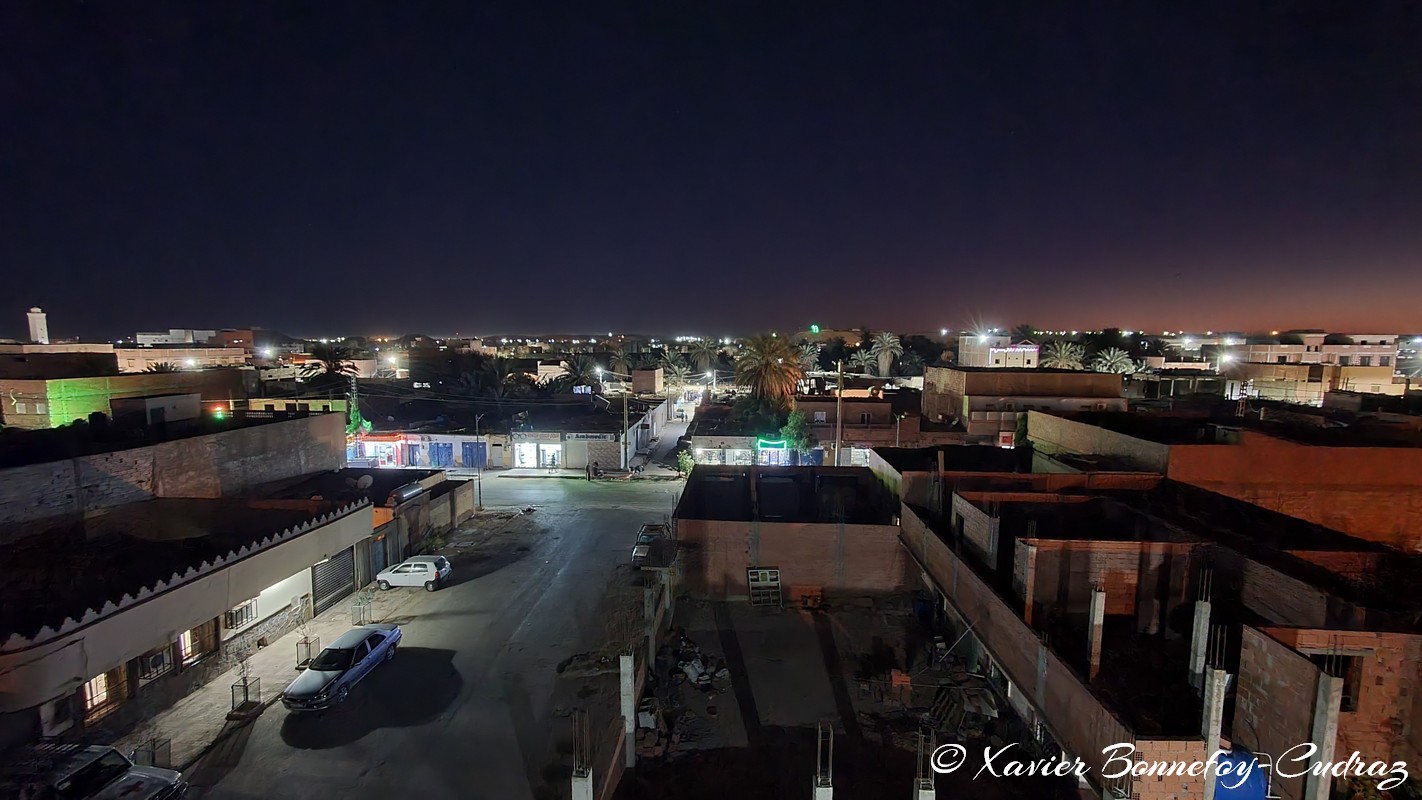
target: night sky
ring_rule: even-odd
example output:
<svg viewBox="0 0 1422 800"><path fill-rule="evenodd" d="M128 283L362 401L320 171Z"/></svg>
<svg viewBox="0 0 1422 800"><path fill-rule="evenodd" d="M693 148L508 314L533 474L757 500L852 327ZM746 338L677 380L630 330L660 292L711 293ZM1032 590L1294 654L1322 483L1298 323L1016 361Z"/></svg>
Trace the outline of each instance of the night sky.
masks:
<svg viewBox="0 0 1422 800"><path fill-rule="evenodd" d="M869 325L912 331L967 324L1239 330L1297 327L1422 330L1422 4L1408 0L1324 4L1285 2L686 3L70 2L35 0L0 8L0 171L6 188L0 226L7 304L0 312L0 335L24 336L24 308L43 304L54 336L114 337L148 329L261 325L303 335L631 330L728 336L770 327Z"/></svg>

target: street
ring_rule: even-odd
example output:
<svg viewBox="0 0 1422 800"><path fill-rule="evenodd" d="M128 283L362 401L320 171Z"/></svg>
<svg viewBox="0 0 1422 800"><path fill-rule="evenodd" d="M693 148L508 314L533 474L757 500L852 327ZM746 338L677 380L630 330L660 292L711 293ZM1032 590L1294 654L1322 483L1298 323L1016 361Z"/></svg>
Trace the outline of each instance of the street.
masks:
<svg viewBox="0 0 1422 800"><path fill-rule="evenodd" d="M598 647L606 629L596 610L617 564L626 562L639 524L669 515L682 485L678 481L588 482L578 480L484 478L485 507L535 507L526 519L540 530L521 545L465 564L454 551L452 584L432 594L422 592L393 621L402 625L405 636L396 659L379 667L357 686L345 708L321 715L290 717L278 703L192 769L193 795L206 800L343 797L352 800L398 797L540 799L567 795L566 771L556 767L556 748L565 748L568 721L553 713L557 665L577 652Z"/></svg>

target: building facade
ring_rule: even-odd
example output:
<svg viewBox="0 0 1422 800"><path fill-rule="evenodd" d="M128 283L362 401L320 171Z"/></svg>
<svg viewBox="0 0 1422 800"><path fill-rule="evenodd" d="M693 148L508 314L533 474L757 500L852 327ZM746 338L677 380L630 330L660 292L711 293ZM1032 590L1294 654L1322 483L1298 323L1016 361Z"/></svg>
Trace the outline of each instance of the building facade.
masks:
<svg viewBox="0 0 1422 800"><path fill-rule="evenodd" d="M190 370L217 367L241 367L247 365L248 351L240 347L163 347L115 348L114 352L116 357L119 371L123 373L142 373L164 365L181 370Z"/></svg>
<svg viewBox="0 0 1422 800"><path fill-rule="evenodd" d="M925 382L922 397L923 419L928 422L950 424L965 431L968 444L993 443L1010 448L1017 443L1021 415L1030 410L1126 410L1123 376L1113 374L1067 370L952 367L930 367L925 370Z"/></svg>
<svg viewBox="0 0 1422 800"><path fill-rule="evenodd" d="M1039 363L1039 346L1029 341L1025 341L1014 344L1008 335L963 335L959 337L958 364L967 367L996 368L1036 368Z"/></svg>

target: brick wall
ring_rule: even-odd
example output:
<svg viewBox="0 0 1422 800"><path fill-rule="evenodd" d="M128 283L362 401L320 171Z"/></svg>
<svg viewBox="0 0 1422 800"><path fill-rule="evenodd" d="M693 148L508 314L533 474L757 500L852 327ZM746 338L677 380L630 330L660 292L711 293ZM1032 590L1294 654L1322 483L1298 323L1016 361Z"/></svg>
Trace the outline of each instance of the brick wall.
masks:
<svg viewBox="0 0 1422 800"><path fill-rule="evenodd" d="M1277 756L1302 743L1311 741L1319 671L1309 660L1259 629L1246 625L1243 629L1241 655L1231 740L1256 753L1265 753ZM1300 800L1303 789L1303 778L1274 777L1274 789L1289 800Z"/></svg>
<svg viewBox="0 0 1422 800"><path fill-rule="evenodd" d="M1144 800L1195 800L1203 796L1205 778L1203 774L1199 776L1192 776L1188 775L1146 776L1135 779L1132 786L1132 796ZM1134 743L1139 760L1154 764L1190 764L1203 763L1206 756L1204 742L1199 740L1139 739Z"/></svg>
<svg viewBox="0 0 1422 800"><path fill-rule="evenodd" d="M1418 741L1422 739L1413 711L1417 696L1422 690L1422 636L1379 632L1268 628L1266 632L1304 652L1332 652L1362 657L1354 711L1340 711L1336 754L1341 759L1353 751L1359 751L1365 760L1404 761L1410 764L1420 764Z"/></svg>
<svg viewBox="0 0 1422 800"><path fill-rule="evenodd" d="M783 589L787 596L793 591L811 589L832 593L888 594L905 590L912 582L911 563L898 543L897 528L887 525L844 525L842 541L840 525L803 523L758 523L756 554L752 554L752 526L749 522L681 519L677 523L678 536L682 546L685 587L695 596L716 599L744 598L748 592L746 571L751 565L780 568Z"/></svg>
<svg viewBox="0 0 1422 800"><path fill-rule="evenodd" d="M89 512L158 497L216 497L237 492L252 485L315 472L338 469L344 465L344 422L342 414L327 414L275 423L249 426L155 445L0 471L0 524L11 524Z"/></svg>
<svg viewBox="0 0 1422 800"><path fill-rule="evenodd" d="M1328 612L1328 597L1322 592L1303 582L1290 577L1250 559L1244 559L1242 565L1242 580L1241 599L1246 606L1263 617L1276 623L1306 627L1323 627L1326 623Z"/></svg>
<svg viewBox="0 0 1422 800"><path fill-rule="evenodd" d="M1167 598L1165 614L1184 601L1184 586L1190 554L1200 544L1177 542L1134 542L1022 539L1016 545L1015 574L1020 574L1024 590L1027 581L1031 581L1034 621L1053 607L1067 614L1084 614L1088 612L1093 586L1100 585L1106 589L1106 615L1135 615L1146 604L1163 595ZM1028 545L1036 547L1035 565L1029 576L1026 567L1026 549ZM1162 589L1160 581L1170 585ZM1025 591L1020 590L1019 597L1025 597Z"/></svg>
<svg viewBox="0 0 1422 800"><path fill-rule="evenodd" d="M997 559L998 533L998 521L963 497L955 493L952 498L952 514L955 521L961 518L963 535L966 544L973 548L986 564L995 564Z"/></svg>
<svg viewBox="0 0 1422 800"><path fill-rule="evenodd" d="M1287 550L1288 554L1322 567L1336 574L1352 580L1364 581L1372 576L1385 559L1385 554L1376 552L1351 552Z"/></svg>
<svg viewBox="0 0 1422 800"><path fill-rule="evenodd" d="M1097 426L1031 410L1028 414L1028 438L1034 446L1049 454L1060 452L1111 456L1126 459L1136 468L1165 475L1172 462L1173 452L1170 447L1107 430Z"/></svg>

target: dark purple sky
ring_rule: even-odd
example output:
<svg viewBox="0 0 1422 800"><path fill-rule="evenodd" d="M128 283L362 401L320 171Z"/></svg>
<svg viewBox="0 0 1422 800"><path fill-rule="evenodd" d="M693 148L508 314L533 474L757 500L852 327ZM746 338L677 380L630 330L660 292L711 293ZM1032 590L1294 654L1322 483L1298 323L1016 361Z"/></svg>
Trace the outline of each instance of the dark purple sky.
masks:
<svg viewBox="0 0 1422 800"><path fill-rule="evenodd" d="M1409 0L1363 2L1003 3L584 2L430 3L88 2L37 0L0 7L0 170L6 189L0 223L8 299L0 334L22 335L24 307L45 305L53 333L113 336L151 328L261 325L304 334L632 329L721 335L768 327L871 325L918 331L967 323L1231 329L1303 327L1397 330L1422 329L1422 4Z"/></svg>

